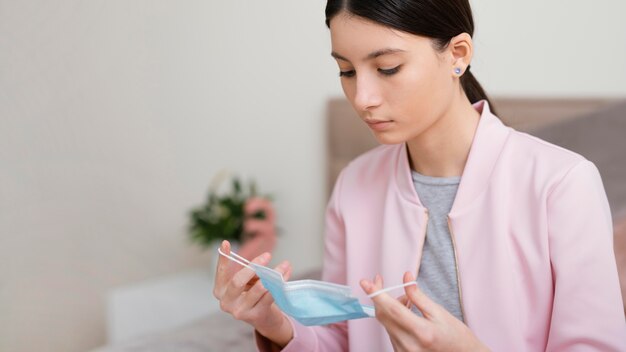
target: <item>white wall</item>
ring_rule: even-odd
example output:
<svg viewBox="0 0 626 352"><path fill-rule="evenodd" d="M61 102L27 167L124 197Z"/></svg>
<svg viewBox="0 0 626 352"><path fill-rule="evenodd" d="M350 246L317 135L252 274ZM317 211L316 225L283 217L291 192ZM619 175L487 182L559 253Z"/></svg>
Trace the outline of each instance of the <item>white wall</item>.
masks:
<svg viewBox="0 0 626 352"><path fill-rule="evenodd" d="M184 235L185 211L203 201L211 177L223 168L257 179L261 191L275 194L283 234L277 256L292 259L297 270L305 270L319 263L324 199L323 128L324 100L338 88L322 16L324 4L320 2L182 1L39 1L0 1L0 351L82 351L105 342L103 297L109 287L209 263L208 256L188 245Z"/></svg>
<svg viewBox="0 0 626 352"><path fill-rule="evenodd" d="M275 257L292 260L297 272L320 264L324 200L324 115L327 96L342 95L323 17L324 1L175 1L153 0L32 1L0 0L0 351L83 351L105 342L103 296L110 287L206 264L209 256L184 242L185 211L202 201L211 177L224 167L256 179L262 191L274 193L283 234ZM626 25L619 17L625 10L623 1L545 1L475 0L477 53L472 68L491 95L625 96Z"/></svg>
<svg viewBox="0 0 626 352"><path fill-rule="evenodd" d="M476 30L475 34L477 54L471 68L488 92L492 94L512 96L516 95L562 97L626 97L626 64L626 22L623 17L626 12L626 0L602 0L594 1L572 0L472 0L475 16Z"/></svg>

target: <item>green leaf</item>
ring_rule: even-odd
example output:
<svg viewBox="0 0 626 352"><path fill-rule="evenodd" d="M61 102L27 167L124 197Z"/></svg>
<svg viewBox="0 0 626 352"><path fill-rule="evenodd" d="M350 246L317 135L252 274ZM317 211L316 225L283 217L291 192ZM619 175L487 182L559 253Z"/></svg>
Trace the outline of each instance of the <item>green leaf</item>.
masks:
<svg viewBox="0 0 626 352"><path fill-rule="evenodd" d="M204 247L210 246L214 242L224 239L240 242L243 238L243 226L246 216L244 209L247 199L258 196L256 184L252 179L246 187L247 193L243 191L242 183L238 177L232 177L232 189L226 194L217 194L216 187L212 187L213 191L210 190L205 203L189 210L188 215L189 223L187 227L188 239L192 242ZM267 216L262 209L249 216L258 219L263 219ZM261 196L271 201L273 197L266 195Z"/></svg>

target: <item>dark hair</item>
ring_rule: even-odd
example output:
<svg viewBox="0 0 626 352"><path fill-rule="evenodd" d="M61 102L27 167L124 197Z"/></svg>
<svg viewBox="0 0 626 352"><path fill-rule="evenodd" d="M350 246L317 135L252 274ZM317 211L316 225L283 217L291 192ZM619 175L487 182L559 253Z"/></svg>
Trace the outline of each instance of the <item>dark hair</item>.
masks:
<svg viewBox="0 0 626 352"><path fill-rule="evenodd" d="M339 13L343 11L395 29L416 35L428 37L433 39L436 50L440 51L446 48L452 38L462 33L467 33L473 37L474 23L469 0L328 0L325 11L327 28L330 28L330 20ZM461 78L461 85L470 102L474 103L483 99L488 100L492 112L496 113L484 90L470 71L469 65Z"/></svg>

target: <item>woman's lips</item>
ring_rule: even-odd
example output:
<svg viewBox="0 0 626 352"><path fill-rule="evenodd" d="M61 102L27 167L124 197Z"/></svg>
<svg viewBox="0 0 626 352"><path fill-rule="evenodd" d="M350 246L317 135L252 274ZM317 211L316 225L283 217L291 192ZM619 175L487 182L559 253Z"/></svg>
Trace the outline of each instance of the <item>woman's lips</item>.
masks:
<svg viewBox="0 0 626 352"><path fill-rule="evenodd" d="M378 131L382 131L387 129L392 125L393 121L380 121L373 120L369 121L365 121L371 129Z"/></svg>

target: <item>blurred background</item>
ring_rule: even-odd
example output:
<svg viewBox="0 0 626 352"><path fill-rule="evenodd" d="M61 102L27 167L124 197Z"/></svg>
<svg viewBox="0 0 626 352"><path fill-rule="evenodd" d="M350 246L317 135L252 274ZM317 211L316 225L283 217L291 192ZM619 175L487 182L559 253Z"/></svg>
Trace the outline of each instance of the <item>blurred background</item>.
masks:
<svg viewBox="0 0 626 352"><path fill-rule="evenodd" d="M211 337L216 318L207 319L192 332L204 336L202 344L187 330L170 330L213 313L210 268L215 258L214 252L188 242L188 210L204 202L212 178L224 169L256 182L261 192L272 194L277 223L281 230L274 252L276 260L290 259L296 274L318 269L321 263L324 207L332 180L328 178L328 102L343 98L336 62L330 57L330 35L324 24L324 1L102 0L0 0L0 351L88 351L108 344L107 352L119 345L178 351L186 343L188 350L216 350L217 337ZM621 0L577 1L473 0L476 50L472 70L490 96L507 98L586 99L611 102L626 99L626 20L626 2ZM237 325L240 334L251 332Z"/></svg>

